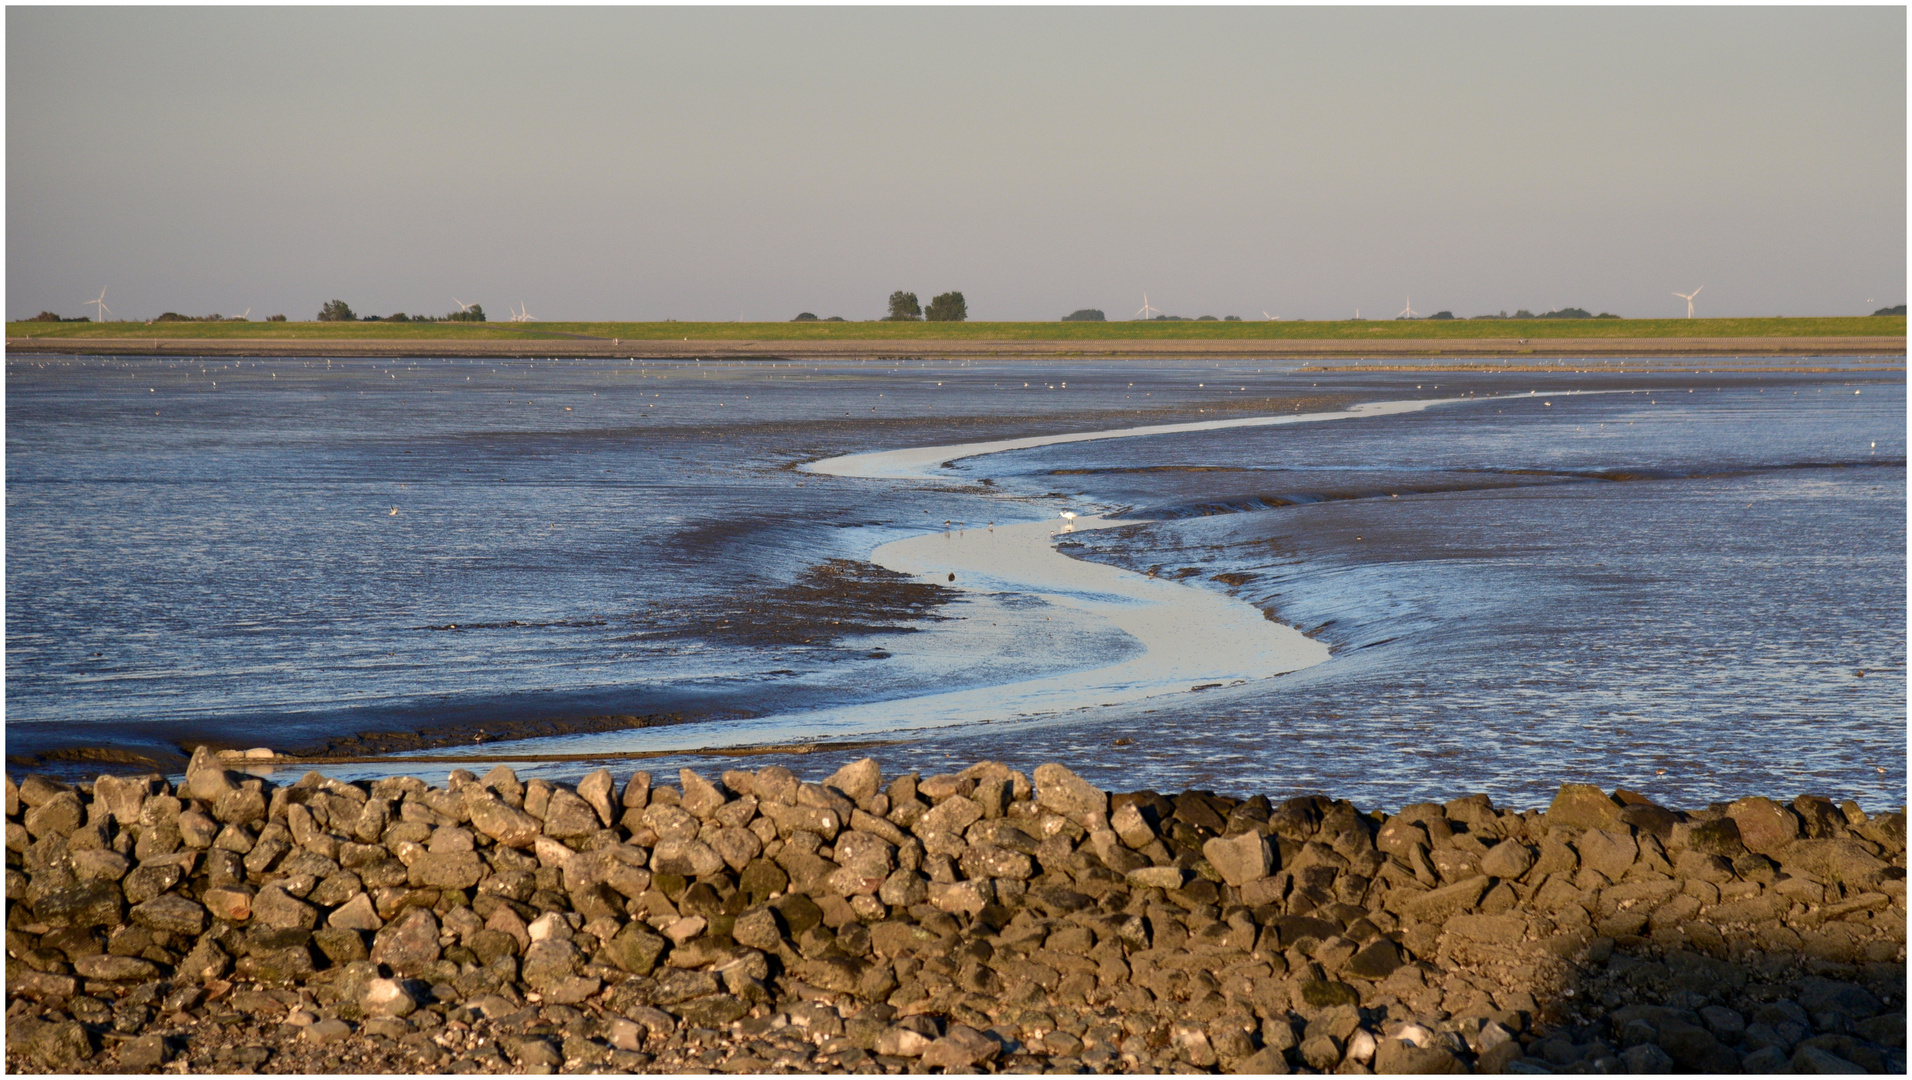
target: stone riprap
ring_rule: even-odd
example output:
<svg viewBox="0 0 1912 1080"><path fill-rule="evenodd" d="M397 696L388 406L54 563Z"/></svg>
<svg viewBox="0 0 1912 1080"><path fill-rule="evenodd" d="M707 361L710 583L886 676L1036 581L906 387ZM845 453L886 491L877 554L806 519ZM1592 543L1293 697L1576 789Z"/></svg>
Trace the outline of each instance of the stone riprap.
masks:
<svg viewBox="0 0 1912 1080"><path fill-rule="evenodd" d="M7 782L7 1065L15 1071L1005 1071L1421 1072L1426 1071L1904 1071L1905 817L1809 797L1669 811L1633 794L1567 784L1547 811L1503 812L1482 795L1370 814L1342 801L1103 792L1057 764L1026 775L987 761L950 775L887 777L868 759L811 783L780 767L679 777L676 787L596 771L573 786L457 770L441 788L406 776L356 784L314 775L277 787L202 751L181 781L109 777L75 788L38 776Z"/></svg>

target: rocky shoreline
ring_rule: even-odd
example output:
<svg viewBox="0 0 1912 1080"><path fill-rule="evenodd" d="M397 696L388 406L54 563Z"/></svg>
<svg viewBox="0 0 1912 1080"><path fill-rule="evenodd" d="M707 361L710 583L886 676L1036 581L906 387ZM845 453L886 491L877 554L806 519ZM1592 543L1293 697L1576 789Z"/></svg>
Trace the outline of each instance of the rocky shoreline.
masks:
<svg viewBox="0 0 1912 1080"><path fill-rule="evenodd" d="M867 758L811 783L778 766L708 778L684 769L674 787L599 770L572 786L457 770L438 788L406 776L353 785L316 774L277 787L201 749L182 780L107 777L74 787L40 776L7 780L7 1068L19 1072L1436 1072L1905 1072L1906 817L1808 796L1671 811L1634 794L1566 784L1547 810L1505 811L1479 795L1382 814L1327 799L1103 792L1056 764L1024 774L988 761L948 775L887 777Z"/></svg>

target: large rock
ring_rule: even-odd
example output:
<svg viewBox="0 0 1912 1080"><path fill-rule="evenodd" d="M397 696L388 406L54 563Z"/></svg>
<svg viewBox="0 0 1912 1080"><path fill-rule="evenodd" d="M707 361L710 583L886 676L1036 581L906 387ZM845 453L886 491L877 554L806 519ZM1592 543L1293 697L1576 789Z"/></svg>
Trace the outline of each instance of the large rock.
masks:
<svg viewBox="0 0 1912 1080"><path fill-rule="evenodd" d="M1033 778L1038 804L1073 820L1087 828L1092 820L1106 820L1109 800L1106 793L1059 764L1047 763L1035 767Z"/></svg>
<svg viewBox="0 0 1912 1080"><path fill-rule="evenodd" d="M1546 821L1549 827L1566 827L1582 829L1613 829L1622 826L1621 807L1597 786L1585 784L1563 784L1546 813Z"/></svg>
<svg viewBox="0 0 1912 1080"><path fill-rule="evenodd" d="M961 1024L951 1024L944 1036L931 1042L922 1052L921 1061L926 1067L940 1067L948 1071L972 1070L980 1063L994 1059L1001 1051L1001 1043L992 1035Z"/></svg>
<svg viewBox="0 0 1912 1080"><path fill-rule="evenodd" d="M51 835L66 836L78 829L85 819L84 808L77 794L69 790L60 792L25 812L24 821L28 833L36 838Z"/></svg>
<svg viewBox="0 0 1912 1080"><path fill-rule="evenodd" d="M682 796L681 805L685 811L702 820L706 820L728 800L726 792L693 770L684 767L679 774Z"/></svg>
<svg viewBox="0 0 1912 1080"><path fill-rule="evenodd" d="M651 869L657 873L669 873L691 878L717 873L727 865L722 856L704 842L693 840L662 840L652 852Z"/></svg>
<svg viewBox="0 0 1912 1080"><path fill-rule="evenodd" d="M1373 1072L1378 1075L1462 1073L1469 1070L1452 1052L1438 1046L1422 1047L1403 1040L1390 1038L1379 1041L1373 1063Z"/></svg>
<svg viewBox="0 0 1912 1080"><path fill-rule="evenodd" d="M390 966L393 971L407 975L417 975L440 957L439 928L437 920L430 910L413 906L377 933L371 955L372 961Z"/></svg>
<svg viewBox="0 0 1912 1080"><path fill-rule="evenodd" d="M1735 801L1728 806L1726 814L1738 827L1740 838L1746 849L1758 854L1772 855L1801 836L1799 821L1792 811L1764 797L1751 797Z"/></svg>
<svg viewBox="0 0 1912 1080"><path fill-rule="evenodd" d="M472 825L501 845L516 848L530 848L542 832L543 823L480 789L471 789L467 796L467 806Z"/></svg>
<svg viewBox="0 0 1912 1080"><path fill-rule="evenodd" d="M1477 876L1452 885L1407 897L1401 901L1403 911L1414 918L1432 924L1442 924L1453 916L1471 910L1479 901L1488 887L1489 879L1484 876ZM1393 901L1395 893L1389 893L1389 900Z"/></svg>
<svg viewBox="0 0 1912 1080"><path fill-rule="evenodd" d="M199 746L194 752L185 771L186 780L185 787L192 797L208 804L215 804L220 796L238 787L236 780L225 768L215 752L206 746Z"/></svg>
<svg viewBox="0 0 1912 1080"><path fill-rule="evenodd" d="M834 788L856 803L861 804L872 798L881 789L882 775L878 762L871 758L865 758L843 766L824 781L825 786Z"/></svg>
<svg viewBox="0 0 1912 1080"><path fill-rule="evenodd" d="M383 921L378 915L369 894L360 893L335 909L328 918L328 925L335 929L358 931L375 931L383 927Z"/></svg>
<svg viewBox="0 0 1912 1080"><path fill-rule="evenodd" d="M615 781L608 768L601 768L581 779L577 788L577 795L597 812L602 827L610 827L617 818L615 803Z"/></svg>
<svg viewBox="0 0 1912 1080"><path fill-rule="evenodd" d="M1600 872L1610 880L1618 881L1637 859L1639 850L1637 843L1625 825L1616 830L1590 829L1583 834L1578 844L1581 866Z"/></svg>
<svg viewBox="0 0 1912 1080"><path fill-rule="evenodd" d="M165 894L133 907L130 913L134 922L152 929L188 936L196 936L204 929L206 913L201 905L185 897L174 894Z"/></svg>
<svg viewBox="0 0 1912 1080"><path fill-rule="evenodd" d="M1496 844L1481 860L1480 869L1483 874L1500 880L1519 880L1534 864L1535 858L1533 850L1519 841L1508 839Z"/></svg>
<svg viewBox="0 0 1912 1080"><path fill-rule="evenodd" d="M1228 884L1237 888L1268 875L1274 862L1268 841L1259 833L1250 831L1231 837L1218 837L1206 841L1202 848L1203 855Z"/></svg>
<svg viewBox="0 0 1912 1080"><path fill-rule="evenodd" d="M561 839L574 839L590 835L601 828L597 811L586 801L567 789L559 788L552 792L545 811L543 830L546 835Z"/></svg>
<svg viewBox="0 0 1912 1080"><path fill-rule="evenodd" d="M315 907L289 895L277 885L268 885L261 889L252 901L253 920L258 925L275 928L311 930L317 923L318 912Z"/></svg>
<svg viewBox="0 0 1912 1080"><path fill-rule="evenodd" d="M83 885L72 885L66 889L51 889L33 900L33 917L56 927L110 927L120 922L120 888L111 881L89 881Z"/></svg>
<svg viewBox="0 0 1912 1080"><path fill-rule="evenodd" d="M408 869L409 881L416 887L465 890L476 885L485 874L485 866L476 851L452 851L434 852L428 851L415 859Z"/></svg>
<svg viewBox="0 0 1912 1080"><path fill-rule="evenodd" d="M1864 886L1877 881L1888 865L1851 838L1798 840L1781 849L1776 857L1783 870L1799 867L1813 874L1849 885Z"/></svg>

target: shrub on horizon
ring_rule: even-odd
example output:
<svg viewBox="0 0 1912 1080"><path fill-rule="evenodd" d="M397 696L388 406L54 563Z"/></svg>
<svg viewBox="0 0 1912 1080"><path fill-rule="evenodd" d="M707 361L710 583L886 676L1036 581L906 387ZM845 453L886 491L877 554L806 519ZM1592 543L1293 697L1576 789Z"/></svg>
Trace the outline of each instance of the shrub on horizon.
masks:
<svg viewBox="0 0 1912 1080"><path fill-rule="evenodd" d="M918 321L923 313L915 293L899 290L891 294L888 305L888 312L883 321Z"/></svg>
<svg viewBox="0 0 1912 1080"><path fill-rule="evenodd" d="M1874 312L1872 316L1904 316L1908 313L1906 304L1882 308Z"/></svg>
<svg viewBox="0 0 1912 1080"><path fill-rule="evenodd" d="M814 313L808 312L801 312L790 321L796 322L820 321Z"/></svg>
<svg viewBox="0 0 1912 1080"><path fill-rule="evenodd" d="M357 317L348 304L341 300L334 299L325 303L320 310L316 318L319 322L342 322L357 321Z"/></svg>
<svg viewBox="0 0 1912 1080"><path fill-rule="evenodd" d="M1099 309L1078 309L1070 314L1062 317L1060 321L1066 322L1077 321L1106 321L1105 313Z"/></svg>
<svg viewBox="0 0 1912 1080"><path fill-rule="evenodd" d="M282 314L276 314L268 317L265 321L270 322L287 322L287 317Z"/></svg>
<svg viewBox="0 0 1912 1080"><path fill-rule="evenodd" d="M962 292L948 292L935 296L925 312L925 321L943 321L956 322L965 321L967 316L966 303Z"/></svg>

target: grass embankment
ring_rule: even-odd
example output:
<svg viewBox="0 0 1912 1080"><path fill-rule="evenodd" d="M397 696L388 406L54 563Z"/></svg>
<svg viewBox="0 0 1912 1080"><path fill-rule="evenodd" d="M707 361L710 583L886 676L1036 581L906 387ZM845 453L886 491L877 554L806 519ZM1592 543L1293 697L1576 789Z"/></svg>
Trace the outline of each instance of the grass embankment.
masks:
<svg viewBox="0 0 1912 1080"><path fill-rule="evenodd" d="M16 322L7 324L8 338L186 340L202 339L499 341L537 339L796 341L915 340L1008 341L1217 340L1575 339L1902 336L1908 331L1904 315L1820 318L1475 320L1431 321L1155 322L1121 321L1098 323L1026 322L903 323L895 322L541 322L526 324L487 323L291 322L48 323Z"/></svg>

